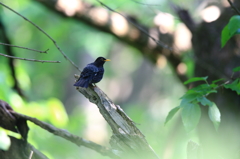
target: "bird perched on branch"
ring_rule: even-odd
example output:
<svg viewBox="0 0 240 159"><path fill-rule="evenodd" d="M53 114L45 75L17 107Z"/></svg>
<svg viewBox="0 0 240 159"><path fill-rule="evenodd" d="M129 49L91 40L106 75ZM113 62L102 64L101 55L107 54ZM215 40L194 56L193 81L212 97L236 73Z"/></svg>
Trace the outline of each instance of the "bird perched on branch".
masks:
<svg viewBox="0 0 240 159"><path fill-rule="evenodd" d="M83 70L80 75L80 77L74 85L74 86L86 88L90 85L88 84L94 84L100 82L102 78L104 73L104 69L103 66L106 61L111 61L108 59L103 58L105 57L98 57L94 62L87 65Z"/></svg>

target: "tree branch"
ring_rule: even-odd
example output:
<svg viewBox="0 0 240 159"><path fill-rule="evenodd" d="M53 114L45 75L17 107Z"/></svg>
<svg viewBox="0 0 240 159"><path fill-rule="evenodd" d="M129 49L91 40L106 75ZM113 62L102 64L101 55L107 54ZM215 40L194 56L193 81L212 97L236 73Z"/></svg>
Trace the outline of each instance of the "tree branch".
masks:
<svg viewBox="0 0 240 159"><path fill-rule="evenodd" d="M105 156L108 156L114 158L119 158L119 156L122 152L120 151L111 149L100 145L77 136L70 133L67 130L59 129L47 123L41 121L37 119L15 112L9 104L1 100L0 101L0 127L2 127L5 129L11 130L11 131L20 133L22 136L24 140L22 141L26 142L27 140L28 128L27 124L27 120L44 129L51 133L52 133L69 141L75 144L80 147L80 146L84 146L93 150ZM35 149L34 152L36 152ZM1 150L0 153L1 155Z"/></svg>
<svg viewBox="0 0 240 159"><path fill-rule="evenodd" d="M231 1L232 0L228 0L228 1L231 6L235 11L239 16L240 14L240 12L234 5Z"/></svg>
<svg viewBox="0 0 240 159"><path fill-rule="evenodd" d="M134 0L130 0L133 1L135 3L148 6L154 6L157 7L162 5L156 4L144 3Z"/></svg>
<svg viewBox="0 0 240 159"><path fill-rule="evenodd" d="M131 20L131 19L126 16L125 16L119 12L116 11L109 7L105 4L102 2L98 0L97 0L100 4L112 12L116 13L120 15L125 18L128 22L134 26L143 33L145 34L152 40L160 46L160 47L168 49L172 51L173 51L173 48L170 47L159 40L156 39L152 36L144 29L139 25L137 24L135 24L135 22Z"/></svg>
<svg viewBox="0 0 240 159"><path fill-rule="evenodd" d="M3 128L11 131L20 133L22 135L22 139L18 139L10 136L11 144L10 149L9 147L8 151L4 151L0 150L0 158L3 159L27 159L32 150L34 153L34 155L32 157L32 159L48 159L47 157L38 150L34 148L31 144L28 143L26 139L27 139L28 127L25 119L19 119L17 120L12 113L14 112L10 105L7 103L1 100L0 101L0 127L4 127Z"/></svg>
<svg viewBox="0 0 240 159"><path fill-rule="evenodd" d="M111 138L110 143L113 148L124 152L128 152L123 154L122 158L129 158L130 155L132 159L133 158L141 158L158 159L158 157L154 151L145 139L144 135L141 132L135 125L133 121L129 118L121 108L119 105L115 105L111 100L102 90L97 87L98 86L94 87L91 86L86 89L85 88L77 87L77 90L87 98L89 99L89 101L97 105L99 109L100 112L110 126L113 132L113 136ZM75 78L78 79L78 77Z"/></svg>
<svg viewBox="0 0 240 159"><path fill-rule="evenodd" d="M0 53L1 56L4 56L10 58L22 60L31 61L35 62L48 63L60 63L60 61L51 61L41 60L31 59L23 58L12 56L11 56L4 54Z"/></svg>
<svg viewBox="0 0 240 159"><path fill-rule="evenodd" d="M30 117L16 112L12 112L12 113L17 119L18 120L19 118L24 119L30 121L35 124L51 133L52 133L69 141L75 144L80 147L80 146L84 146L93 150L105 156L108 156L114 158L119 158L120 151L114 150L100 145L77 136L70 133L66 130L57 128L47 123L41 121L35 118Z"/></svg>
<svg viewBox="0 0 240 159"><path fill-rule="evenodd" d="M29 156L29 159L32 159L33 153L33 152L32 150Z"/></svg>
<svg viewBox="0 0 240 159"><path fill-rule="evenodd" d="M0 45L10 46L11 47L15 47L28 50L37 52L42 53L48 53L46 52L50 49L48 49L44 51L42 51L38 50L25 47L18 46L9 44L3 43L0 42Z"/></svg>

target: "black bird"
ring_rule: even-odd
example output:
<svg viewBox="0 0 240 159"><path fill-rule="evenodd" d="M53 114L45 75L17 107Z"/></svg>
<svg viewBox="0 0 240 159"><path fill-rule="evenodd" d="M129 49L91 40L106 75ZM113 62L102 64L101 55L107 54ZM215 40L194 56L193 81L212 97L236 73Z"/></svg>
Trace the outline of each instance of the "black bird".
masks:
<svg viewBox="0 0 240 159"><path fill-rule="evenodd" d="M76 83L73 85L76 86L86 88L90 85L88 84L97 83L102 79L104 72L103 64L107 61L111 61L108 59L103 58L105 57L98 57L94 62L87 65L83 70L80 75L80 77Z"/></svg>

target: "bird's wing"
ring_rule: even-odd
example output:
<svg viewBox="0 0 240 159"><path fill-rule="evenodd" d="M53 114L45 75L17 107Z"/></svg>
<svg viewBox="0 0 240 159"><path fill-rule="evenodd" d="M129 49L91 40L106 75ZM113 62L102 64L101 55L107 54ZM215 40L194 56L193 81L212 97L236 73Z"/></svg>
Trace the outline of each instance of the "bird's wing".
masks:
<svg viewBox="0 0 240 159"><path fill-rule="evenodd" d="M82 78L90 78L96 75L98 71L98 69L95 65L89 64L88 64L83 70L80 76Z"/></svg>

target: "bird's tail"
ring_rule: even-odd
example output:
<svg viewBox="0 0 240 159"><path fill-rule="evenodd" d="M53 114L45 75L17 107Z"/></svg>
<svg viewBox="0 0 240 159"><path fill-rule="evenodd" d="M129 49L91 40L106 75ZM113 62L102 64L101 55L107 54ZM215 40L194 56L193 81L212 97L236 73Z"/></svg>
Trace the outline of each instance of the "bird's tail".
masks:
<svg viewBox="0 0 240 159"><path fill-rule="evenodd" d="M86 88L87 88L89 84L88 80L80 79L79 78L79 82L78 80L74 85L75 86Z"/></svg>

